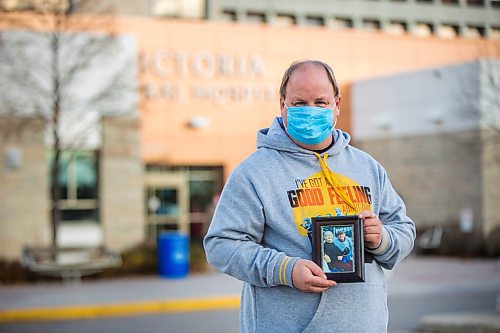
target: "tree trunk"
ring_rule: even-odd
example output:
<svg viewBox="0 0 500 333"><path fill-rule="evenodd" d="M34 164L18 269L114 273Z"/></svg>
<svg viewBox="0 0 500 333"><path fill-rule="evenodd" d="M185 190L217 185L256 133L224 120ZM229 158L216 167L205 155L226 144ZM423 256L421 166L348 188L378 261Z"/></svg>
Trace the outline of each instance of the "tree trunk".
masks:
<svg viewBox="0 0 500 333"><path fill-rule="evenodd" d="M55 15L55 25L51 40L52 60L52 73L53 95L52 118L52 127L53 145L52 150L54 155L51 166L51 200L52 202L51 209L52 248L57 248L57 236L58 228L61 218L59 203L61 197L60 168L61 147L59 127L60 125L61 98L60 81L59 56L60 49L59 44L61 20L60 15Z"/></svg>

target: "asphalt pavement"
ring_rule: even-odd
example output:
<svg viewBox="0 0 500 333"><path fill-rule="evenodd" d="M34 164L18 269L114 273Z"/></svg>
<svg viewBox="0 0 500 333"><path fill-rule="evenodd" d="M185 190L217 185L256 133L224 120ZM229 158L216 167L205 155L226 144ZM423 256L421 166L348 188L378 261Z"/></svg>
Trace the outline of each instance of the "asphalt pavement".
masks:
<svg viewBox="0 0 500 333"><path fill-rule="evenodd" d="M59 281L26 285L0 286L0 333L4 327L17 323L28 323L141 316L161 314L177 314L213 311L238 310L242 283L234 278L214 271L201 274L191 274L184 278L172 279L156 276L145 276L96 280L84 280L80 283L63 283ZM425 295L439 296L460 291L467 295L500 295L500 260L461 259L418 257L410 257L399 265L395 271L387 272L389 297L389 307L391 315L402 309L391 309L391 300L400 298L407 299L425 299ZM421 332L490 332L500 332L500 313L491 303L491 309L482 309L477 312L437 313L419 318Z"/></svg>

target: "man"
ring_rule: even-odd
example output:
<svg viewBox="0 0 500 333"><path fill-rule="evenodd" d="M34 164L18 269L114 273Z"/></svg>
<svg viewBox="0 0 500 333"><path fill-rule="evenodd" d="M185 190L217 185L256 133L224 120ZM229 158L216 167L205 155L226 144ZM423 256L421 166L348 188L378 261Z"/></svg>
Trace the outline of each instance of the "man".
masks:
<svg viewBox="0 0 500 333"><path fill-rule="evenodd" d="M281 117L275 118L270 128L259 130L257 140L257 150L232 172L226 183L204 242L208 262L219 270L244 281L240 312L240 332L386 332L388 320L386 284L382 268L391 269L412 251L415 235L414 223L406 215L404 204L392 187L384 169L369 155L349 145L350 135L334 128L340 109L341 96L332 69L321 61L303 61L292 64L284 74L280 89L280 101ZM340 284L328 279L322 269L312 261L312 247L305 224L316 216L337 215L335 211L345 215L357 215L364 220L364 237L365 247L375 259L365 266L365 282Z"/></svg>
<svg viewBox="0 0 500 333"><path fill-rule="evenodd" d="M344 231L339 230L334 241L333 233L330 231L325 232L325 242L323 247L324 251L324 259L328 266L330 272L353 272L352 255L353 247L352 240L345 235Z"/></svg>

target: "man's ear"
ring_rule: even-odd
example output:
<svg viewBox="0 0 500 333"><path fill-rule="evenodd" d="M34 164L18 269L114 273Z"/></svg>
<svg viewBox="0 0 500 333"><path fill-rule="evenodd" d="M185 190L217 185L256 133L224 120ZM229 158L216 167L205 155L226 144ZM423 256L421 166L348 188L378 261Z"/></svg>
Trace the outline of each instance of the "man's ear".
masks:
<svg viewBox="0 0 500 333"><path fill-rule="evenodd" d="M340 115L341 107L341 101L342 97L343 96L339 95L336 100L335 103L335 115L338 117Z"/></svg>
<svg viewBox="0 0 500 333"><path fill-rule="evenodd" d="M285 112L285 102L283 98L280 98L280 112L282 117L285 118L284 114Z"/></svg>

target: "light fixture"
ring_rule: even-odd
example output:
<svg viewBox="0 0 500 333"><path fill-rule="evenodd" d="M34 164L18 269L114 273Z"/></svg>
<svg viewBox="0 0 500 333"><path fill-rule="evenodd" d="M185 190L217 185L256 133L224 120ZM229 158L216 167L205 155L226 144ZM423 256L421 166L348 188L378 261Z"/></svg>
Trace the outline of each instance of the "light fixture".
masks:
<svg viewBox="0 0 500 333"><path fill-rule="evenodd" d="M8 147L5 151L5 163L8 168L14 170L19 169L22 165L22 152L20 149L12 147Z"/></svg>
<svg viewBox="0 0 500 333"><path fill-rule="evenodd" d="M196 117L193 117L188 120L187 125L189 128L196 129L200 129L207 128L210 124L210 120L204 117L198 117L200 116Z"/></svg>

